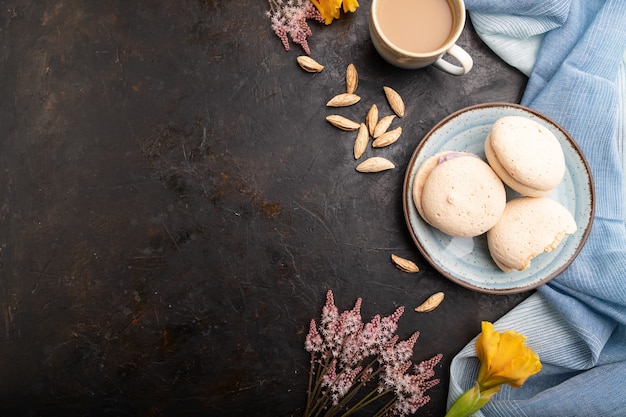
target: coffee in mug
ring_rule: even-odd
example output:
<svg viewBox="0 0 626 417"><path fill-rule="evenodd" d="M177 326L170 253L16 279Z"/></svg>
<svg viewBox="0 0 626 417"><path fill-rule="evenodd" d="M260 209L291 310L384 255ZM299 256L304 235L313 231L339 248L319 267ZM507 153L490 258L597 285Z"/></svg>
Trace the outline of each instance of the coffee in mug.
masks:
<svg viewBox="0 0 626 417"><path fill-rule="evenodd" d="M463 0L373 0L371 5L369 26L371 38L376 49L383 58L395 66L411 69L424 67L433 64L439 69L455 75L462 75L468 72L473 66L473 62L469 54L455 43L460 36L465 24L465 8ZM455 65L441 58L446 54L454 57L461 65Z"/></svg>
<svg viewBox="0 0 626 417"><path fill-rule="evenodd" d="M379 2L378 15L378 20L381 30L392 43L399 48L414 53L426 53L438 49L446 42L452 31L452 12L447 0L383 0Z"/></svg>

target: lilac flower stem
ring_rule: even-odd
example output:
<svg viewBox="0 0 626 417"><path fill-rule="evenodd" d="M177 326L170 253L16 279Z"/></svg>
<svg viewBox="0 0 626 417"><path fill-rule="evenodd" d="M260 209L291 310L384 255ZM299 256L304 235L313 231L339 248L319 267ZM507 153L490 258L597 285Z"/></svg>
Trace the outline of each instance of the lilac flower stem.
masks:
<svg viewBox="0 0 626 417"><path fill-rule="evenodd" d="M317 372L310 372L309 381L309 394L305 411L304 416L314 416L318 415L320 410L322 410L327 406L328 398L326 395L320 395L322 384L323 375L324 375L331 361L327 359L322 363L322 361L315 361L313 352L312 354L311 361L311 371L313 371L314 363L317 362ZM312 390L311 387L313 374L316 375L314 388Z"/></svg>
<svg viewBox="0 0 626 417"><path fill-rule="evenodd" d="M378 393L377 390L372 390L363 398L343 415L343 417L346 417L354 413L385 396L393 391L388 390L381 392L383 393ZM382 409L377 412L375 416L381 416L385 415L389 408L388 405L391 404L392 406L396 399L394 396L391 401ZM386 412L382 412L383 409Z"/></svg>
<svg viewBox="0 0 626 417"><path fill-rule="evenodd" d="M312 353L311 352L310 369L309 374L309 378L307 394L307 404L305 410L305 415L308 415L311 406L313 390L313 379L315 363L314 357L316 356Z"/></svg>
<svg viewBox="0 0 626 417"><path fill-rule="evenodd" d="M382 417L387 415L387 414L392 408L397 400L397 396L393 396L391 400L380 410L372 417Z"/></svg>
<svg viewBox="0 0 626 417"><path fill-rule="evenodd" d="M356 380L360 380L360 382L353 387L342 399L339 403L328 411L324 416L333 416L341 409L345 407L367 383L368 381L372 380L380 373L382 369L378 368L371 373L369 375L366 380L361 380L361 376L368 374L368 370L373 368L378 359L374 359L367 365L355 379ZM346 417L358 411L364 407L376 401L392 391L391 390L387 390L379 394L377 389L373 389L366 394L354 405L349 408L342 416Z"/></svg>
<svg viewBox="0 0 626 417"><path fill-rule="evenodd" d="M278 4L277 4L276 0L268 0L268 1L270 8L271 13L276 13L278 8L279 8Z"/></svg>
<svg viewBox="0 0 626 417"><path fill-rule="evenodd" d="M361 381L350 389L350 391L344 395L338 403L327 410L326 409L330 403L328 395L323 395L310 407L307 403L307 408L304 415L313 417L321 415L322 412L324 416L333 416L340 410L345 407L350 400L357 394L360 388L364 386L367 381ZM317 396L321 385L320 381L322 380L328 366L332 365L334 358L326 361L324 368L316 375L316 387L315 396ZM364 375L368 372L368 368L372 368L376 361L377 360L372 360L353 380L360 380L362 375ZM335 378L329 387L329 391L333 384L337 383L342 376L346 372L344 368ZM368 380L372 379L372 377L379 373L378 369L369 375ZM358 411L357 407L354 411Z"/></svg>
<svg viewBox="0 0 626 417"><path fill-rule="evenodd" d="M339 403L331 408L325 415L328 416L332 416L338 412L339 410L343 408L357 395L361 388L365 386L367 381L361 381L350 389L350 391L343 397ZM356 405L347 410L348 411L342 415L347 416L359 410L364 404L362 404L363 400L361 399ZM362 375L374 364L371 363L362 371L360 375ZM366 398L372 395L372 393L377 392L374 390L364 397ZM376 374L378 372L373 372L372 376ZM356 380L361 379L357 377Z"/></svg>

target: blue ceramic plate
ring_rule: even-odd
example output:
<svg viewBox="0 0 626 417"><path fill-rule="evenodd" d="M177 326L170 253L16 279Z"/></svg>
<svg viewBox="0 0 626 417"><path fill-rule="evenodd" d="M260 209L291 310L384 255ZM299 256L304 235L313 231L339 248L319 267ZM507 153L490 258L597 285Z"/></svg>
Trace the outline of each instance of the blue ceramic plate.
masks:
<svg viewBox="0 0 626 417"><path fill-rule="evenodd" d="M452 114L435 126L422 140L410 160L404 180L403 193L404 214L411 236L422 254L441 274L460 285L480 292L501 294L528 291L549 281L565 269L574 259L582 248L590 231L594 212L594 192L590 169L578 146L565 130L546 117L531 109L519 105L504 103L491 103L466 108ZM565 155L566 173L560 185L547 196L562 203L574 215L578 228L576 233L565 238L556 249L533 258L530 267L523 271L502 272L490 257L485 234L472 238L459 238L448 236L424 222L418 213L412 200L413 179L422 162L436 153L447 150L472 152L485 159L483 145L493 123L500 118L509 115L523 116L536 121L550 129L560 142ZM507 198L512 198L517 195L507 187Z"/></svg>

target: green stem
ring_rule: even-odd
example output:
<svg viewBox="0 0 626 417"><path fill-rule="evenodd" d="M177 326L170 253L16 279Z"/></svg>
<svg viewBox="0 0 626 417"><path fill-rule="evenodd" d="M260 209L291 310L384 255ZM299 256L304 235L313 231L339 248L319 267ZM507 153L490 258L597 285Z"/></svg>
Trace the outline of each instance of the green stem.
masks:
<svg viewBox="0 0 626 417"><path fill-rule="evenodd" d="M277 10L278 9L280 8L276 0L268 0L269 6L270 6L270 10L272 14L275 14Z"/></svg>
<svg viewBox="0 0 626 417"><path fill-rule="evenodd" d="M367 364L355 378L355 380L359 380L371 369L373 369L372 373L365 380L353 385L347 393L341 397L337 404L333 405L330 397L327 392L332 390L333 385L347 372L344 366L329 385L326 392L322 392L322 380L328 369L338 359L328 352L326 359L318 361L318 369L314 378L312 372L314 366L311 362L311 374L309 377L309 395L307 399L307 405L305 410L304 417L331 417L347 406L348 403L355 398L358 393L368 382L372 380L382 371L382 367L374 368L379 358L377 356ZM379 393L375 387L363 396L356 404L345 411L342 416L347 417L355 413L361 409L379 400L393 391L389 389ZM384 416L393 406L398 399L394 394L391 399L385 404L383 408L376 413L376 417ZM316 382L311 390L313 378ZM347 364L352 362L352 360L344 362Z"/></svg>
<svg viewBox="0 0 626 417"><path fill-rule="evenodd" d="M391 410L391 409L397 400L397 397L394 395L388 403L372 417L381 417L387 415L388 411Z"/></svg>
<svg viewBox="0 0 626 417"><path fill-rule="evenodd" d="M327 368L332 360L327 359L323 362L320 360L318 363L318 370L316 374L315 381L315 385L310 396L311 398L311 405L309 408L308 404L304 415L305 417L314 416L318 415L320 410L325 407L328 399L324 395L320 395L322 386L322 377L325 373Z"/></svg>
<svg viewBox="0 0 626 417"><path fill-rule="evenodd" d="M331 402L330 398L326 395L321 395L313 407L305 413L305 416L315 417L320 415L320 413L328 407ZM346 405L348 401L356 395L360 386L358 384L356 391L353 387L347 394L342 397L340 402L336 405L334 405L324 413L324 416L332 416L338 412L342 407ZM321 386L322 376L325 374L327 367L338 361L337 358L333 357L329 354L323 369L317 376L316 380L317 382L315 395L317 395L319 390L321 390ZM347 372L344 366L329 385L328 389L330 390L335 383ZM366 370L362 370L356 378L357 380ZM365 368L373 366L375 362L374 360ZM352 363L352 360L345 362L348 363Z"/></svg>
<svg viewBox="0 0 626 417"><path fill-rule="evenodd" d="M333 406L326 414L326 416L331 416L338 412L342 408L343 408L355 397L362 387L366 385L366 384L376 372L374 372L369 376L368 380L361 381L357 384L353 385L346 395L343 396L337 405ZM362 376L373 366L374 362L373 361L365 367L355 378L355 380L361 380ZM350 408L343 416L348 416L354 412L359 410L361 401L359 401L356 405ZM371 395L371 392L365 396Z"/></svg>
<svg viewBox="0 0 626 417"><path fill-rule="evenodd" d="M343 407L356 395L359 390L380 373L381 369L377 368L368 376L366 380L361 381L346 394L339 405ZM374 400L365 402L363 401L377 393L377 389L374 389L368 393L352 407L343 414L344 417L349 415L357 411ZM373 368L377 361L378 357L376 357L366 365L355 379L360 380L366 374L368 370Z"/></svg>
<svg viewBox="0 0 626 417"><path fill-rule="evenodd" d="M382 393L378 393L377 390L373 390L369 393L360 401L353 407L344 414L343 417L346 417L356 412L374 402L378 400L391 392L390 390L383 391ZM375 416L381 415L385 415L379 411ZM395 396L392 400L392 402L395 401Z"/></svg>
<svg viewBox="0 0 626 417"><path fill-rule="evenodd" d="M500 386L493 387L487 390L483 390L479 384L475 382L474 386L465 392L456 400L448 411L445 417L465 417L470 416L477 412L481 408L497 393L500 388Z"/></svg>
<svg viewBox="0 0 626 417"><path fill-rule="evenodd" d="M307 393L307 402L305 410L305 415L308 415L311 405L312 400L313 382L313 377L315 365L315 355L312 351L311 355L308 386Z"/></svg>

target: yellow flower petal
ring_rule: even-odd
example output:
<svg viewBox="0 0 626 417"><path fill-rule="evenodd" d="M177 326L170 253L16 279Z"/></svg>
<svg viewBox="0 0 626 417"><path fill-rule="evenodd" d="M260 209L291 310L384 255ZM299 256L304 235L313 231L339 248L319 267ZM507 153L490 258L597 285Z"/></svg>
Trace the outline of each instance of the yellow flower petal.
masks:
<svg viewBox="0 0 626 417"><path fill-rule="evenodd" d="M353 12L357 9L359 5L357 0L311 0L314 5L318 10L323 18L326 25L330 24L333 20L339 18L343 6L343 12Z"/></svg>
<svg viewBox="0 0 626 417"><path fill-rule="evenodd" d="M477 380L482 389L489 389L505 383L513 387L519 387L525 382L527 378L541 370L541 365L538 355L525 345L525 337L517 332L512 330L501 333L494 331L493 325L488 322L482 322L482 332L476 343L476 350L481 363L479 375Z"/></svg>
<svg viewBox="0 0 626 417"><path fill-rule="evenodd" d="M353 12L358 8L359 4L357 0L343 0L343 11L346 12Z"/></svg>
<svg viewBox="0 0 626 417"><path fill-rule="evenodd" d="M332 20L340 17L340 12L341 8L342 0L311 0L314 5L318 10L324 19L326 25L331 24Z"/></svg>
<svg viewBox="0 0 626 417"><path fill-rule="evenodd" d="M482 374L489 372L492 367L493 362L498 349L500 338L500 334L494 331L493 324L488 322L482 322L482 331L476 342L476 348L477 354L481 362L480 374L478 379L483 381L486 377Z"/></svg>

